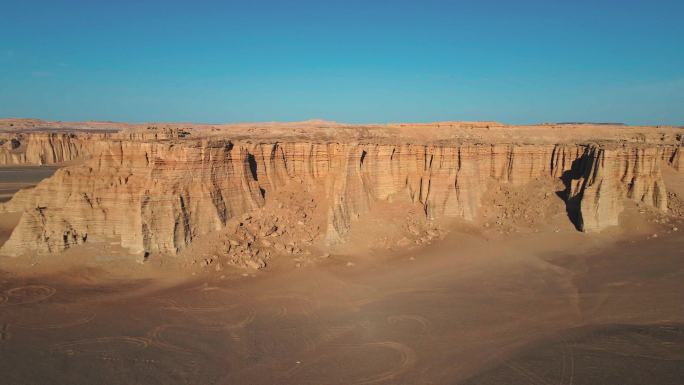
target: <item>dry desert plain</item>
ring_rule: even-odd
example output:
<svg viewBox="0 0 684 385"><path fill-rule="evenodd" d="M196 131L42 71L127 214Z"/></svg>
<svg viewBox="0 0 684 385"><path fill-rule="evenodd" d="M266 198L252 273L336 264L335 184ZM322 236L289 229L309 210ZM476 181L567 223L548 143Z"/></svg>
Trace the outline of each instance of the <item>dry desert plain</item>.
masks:
<svg viewBox="0 0 684 385"><path fill-rule="evenodd" d="M458 122L356 126L321 121L232 125L76 123L0 119L0 190L6 196L0 204L0 383L15 384L682 384L684 373L684 169L681 128L573 124L526 126Z"/></svg>

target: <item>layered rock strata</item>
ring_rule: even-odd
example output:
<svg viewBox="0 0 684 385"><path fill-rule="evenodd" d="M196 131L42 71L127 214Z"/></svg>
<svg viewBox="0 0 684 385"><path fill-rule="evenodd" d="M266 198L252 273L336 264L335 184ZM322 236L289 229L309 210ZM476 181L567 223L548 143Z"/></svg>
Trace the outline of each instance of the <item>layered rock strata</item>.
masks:
<svg viewBox="0 0 684 385"><path fill-rule="evenodd" d="M60 169L33 189L20 191L12 200L0 206L0 212L23 212L20 222L0 252L9 255L57 252L83 242L117 241L131 252L177 254L200 236L224 229L228 220L263 206L271 194L295 181L307 189L319 189L318 204L326 207L327 217L323 237L328 244L341 243L354 220L368 211L375 202L403 197L420 206L428 219L453 218L477 221L483 204L482 198L491 184L525 185L541 178L561 178L567 186L562 194L567 202L569 216L582 231L597 231L617 224L624 200L629 199L660 210L667 210L667 195L660 169L664 159L675 167L679 166L679 148L646 143L576 144L439 143L425 144L397 144L378 142L265 141L261 142L233 141L211 137L182 139L185 135L176 131L163 135L147 133L91 134L74 137L67 134L46 134L31 144L26 146L23 157L11 157L21 145L9 150L0 160L5 163L24 162L46 163L82 159L80 163Z"/></svg>
<svg viewBox="0 0 684 385"><path fill-rule="evenodd" d="M653 207L662 211L667 211L667 193L661 172L662 149L654 147L623 146L609 149L594 145L586 147L583 156L577 159L578 164L565 175L568 188L567 199L571 215L579 229L583 231L595 231L617 225L624 198Z"/></svg>
<svg viewBox="0 0 684 385"><path fill-rule="evenodd" d="M85 157L89 153L96 152L98 147L110 136L106 134L82 134L78 135L71 133L53 133L41 132L39 133L0 134L0 165L20 165L24 164L41 165L62 163Z"/></svg>
<svg viewBox="0 0 684 385"><path fill-rule="evenodd" d="M681 146L673 148L670 153L668 159L669 164L676 170L680 171L684 171L684 155L681 155L684 151Z"/></svg>

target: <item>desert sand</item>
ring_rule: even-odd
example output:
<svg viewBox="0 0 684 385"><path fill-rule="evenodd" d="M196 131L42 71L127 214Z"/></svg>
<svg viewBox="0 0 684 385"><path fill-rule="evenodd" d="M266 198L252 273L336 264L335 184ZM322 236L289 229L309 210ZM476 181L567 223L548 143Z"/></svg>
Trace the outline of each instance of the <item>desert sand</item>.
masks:
<svg viewBox="0 0 684 385"><path fill-rule="evenodd" d="M321 122L206 127L187 125L159 128L25 121L13 120L5 136L20 138L0 155L13 178L0 182L34 186L16 193L0 214L0 245L13 256L0 256L0 367L4 384L680 384L684 374L684 235L684 175L680 166L681 128L565 127L557 137L552 126L513 127L490 123L448 123L364 128ZM282 165L260 154L279 136L289 139L276 154L286 162ZM452 135L434 136L438 126L454 125ZM59 171L39 174L35 164L52 164ZM337 142L328 142L337 128L344 131ZM302 138L319 133L303 147Z"/></svg>

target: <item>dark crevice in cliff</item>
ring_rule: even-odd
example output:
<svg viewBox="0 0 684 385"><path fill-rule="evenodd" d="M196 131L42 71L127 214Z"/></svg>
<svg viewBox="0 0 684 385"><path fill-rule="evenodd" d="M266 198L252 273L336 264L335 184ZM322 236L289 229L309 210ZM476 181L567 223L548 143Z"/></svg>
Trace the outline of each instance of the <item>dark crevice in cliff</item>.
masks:
<svg viewBox="0 0 684 385"><path fill-rule="evenodd" d="M580 205L582 197L582 191L577 191L573 192L573 181L577 181L586 174L585 165L589 157L588 150L583 155L572 161L570 170L563 172L560 178L566 188L555 193L565 202L566 208L566 212L569 219L578 231L582 231L583 226L582 222L581 209Z"/></svg>
<svg viewBox="0 0 684 385"><path fill-rule="evenodd" d="M252 177L255 181L258 181L257 164L256 157L252 154L247 154L247 159L249 167Z"/></svg>

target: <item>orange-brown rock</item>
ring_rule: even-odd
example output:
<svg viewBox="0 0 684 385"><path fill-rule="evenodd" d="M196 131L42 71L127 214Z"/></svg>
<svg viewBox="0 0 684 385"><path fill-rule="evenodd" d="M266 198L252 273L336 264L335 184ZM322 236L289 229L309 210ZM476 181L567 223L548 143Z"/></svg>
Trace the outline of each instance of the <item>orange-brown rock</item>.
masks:
<svg viewBox="0 0 684 385"><path fill-rule="evenodd" d="M565 184L564 196L577 227L584 231L597 231L617 224L625 198L663 211L667 210L667 192L661 174L661 167L680 168L681 129L669 128L643 134L636 128L625 129L625 135L606 134L604 139L591 132L576 129L574 141L566 132L555 144L549 132L530 127L518 131L537 134L524 140L510 140L514 126L455 127L446 141L424 136L418 131L399 136L406 127L397 128L397 135L391 136L392 126L351 128L306 126L295 134L282 134L286 140L276 140L269 134L249 136L250 128L182 127L127 129L117 133L20 133L20 145L6 137L0 156L0 164L30 163L43 164L81 159L78 163L63 168L31 190L19 191L12 200L0 206L0 212L19 211L23 213L19 224L1 250L2 254L15 255L56 252L84 242L116 242L136 253L177 254L201 236L224 229L230 219L264 206L272 194L293 183L301 183L304 189L320 191L315 202L326 209L325 228L319 229L328 244L343 242L354 220L368 212L376 202L402 198L419 204L428 220L453 217L476 221L484 204L483 197L492 184L524 185L542 179L561 179ZM337 141L333 131L341 130Z"/></svg>

